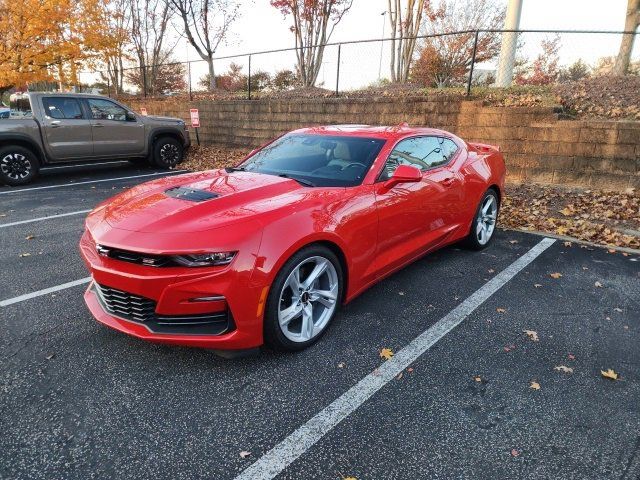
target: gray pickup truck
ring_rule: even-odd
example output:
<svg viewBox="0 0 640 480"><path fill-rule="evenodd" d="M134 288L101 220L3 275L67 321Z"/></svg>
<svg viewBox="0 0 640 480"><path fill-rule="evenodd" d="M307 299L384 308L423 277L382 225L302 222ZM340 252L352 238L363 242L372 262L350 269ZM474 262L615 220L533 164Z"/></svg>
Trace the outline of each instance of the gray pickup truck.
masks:
<svg viewBox="0 0 640 480"><path fill-rule="evenodd" d="M184 153L190 145L190 138L185 123L181 119L138 115L117 101L99 95L31 92L26 94L12 96L10 118L0 119L0 182L15 186L28 183L36 177L41 166L52 164L92 160L127 160L142 164L148 163L159 168L172 168L182 161Z"/></svg>

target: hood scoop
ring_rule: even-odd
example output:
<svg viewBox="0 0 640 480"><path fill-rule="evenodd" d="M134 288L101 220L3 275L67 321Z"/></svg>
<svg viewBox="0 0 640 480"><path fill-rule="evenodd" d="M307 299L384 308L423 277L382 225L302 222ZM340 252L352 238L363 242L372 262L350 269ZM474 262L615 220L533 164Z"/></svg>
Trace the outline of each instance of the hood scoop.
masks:
<svg viewBox="0 0 640 480"><path fill-rule="evenodd" d="M184 200L195 202L201 202L213 199L219 197L219 195L208 191L195 189L184 187L175 187L168 189L164 192L167 196Z"/></svg>

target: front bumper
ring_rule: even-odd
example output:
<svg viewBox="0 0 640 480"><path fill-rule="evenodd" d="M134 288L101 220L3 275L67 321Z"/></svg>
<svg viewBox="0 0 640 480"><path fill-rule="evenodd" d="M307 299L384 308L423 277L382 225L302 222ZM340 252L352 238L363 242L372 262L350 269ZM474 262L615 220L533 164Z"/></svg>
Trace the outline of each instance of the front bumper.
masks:
<svg viewBox="0 0 640 480"><path fill-rule="evenodd" d="M93 279L84 295L86 304L93 315L102 324L138 338L158 343L217 349L249 349L263 344L262 325L262 313L266 296L266 287L255 286L250 283L251 272L234 267L234 263L224 267L200 268L185 268L177 267L159 268L129 263L121 260L99 256L93 240L86 231L80 242L81 254L91 273ZM211 320L194 328L194 318ZM211 300L193 301L204 297L215 297ZM129 297L134 299L133 307Z"/></svg>

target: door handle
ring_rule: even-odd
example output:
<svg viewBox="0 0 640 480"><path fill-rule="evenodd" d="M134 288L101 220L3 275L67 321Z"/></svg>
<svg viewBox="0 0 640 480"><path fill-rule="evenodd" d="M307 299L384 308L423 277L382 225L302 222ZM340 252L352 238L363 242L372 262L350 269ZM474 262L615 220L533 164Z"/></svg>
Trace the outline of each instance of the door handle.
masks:
<svg viewBox="0 0 640 480"><path fill-rule="evenodd" d="M104 127L104 125L100 123L96 123L92 125L95 127Z"/></svg>
<svg viewBox="0 0 640 480"><path fill-rule="evenodd" d="M442 185L448 187L452 185L455 181L455 177L448 177L444 179L441 182Z"/></svg>
<svg viewBox="0 0 640 480"><path fill-rule="evenodd" d="M50 124L51 128L56 128L60 126L61 122L58 120L53 120L55 121L51 121Z"/></svg>

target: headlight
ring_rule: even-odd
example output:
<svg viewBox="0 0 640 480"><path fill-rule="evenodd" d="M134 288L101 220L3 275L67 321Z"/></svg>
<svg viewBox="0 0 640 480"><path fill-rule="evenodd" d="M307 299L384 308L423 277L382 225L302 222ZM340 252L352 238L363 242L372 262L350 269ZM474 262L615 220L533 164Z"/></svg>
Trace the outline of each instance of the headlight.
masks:
<svg viewBox="0 0 640 480"><path fill-rule="evenodd" d="M191 267L213 266L228 265L234 258L237 252L217 252L215 253L193 254L174 256L173 259L178 263L184 266Z"/></svg>

